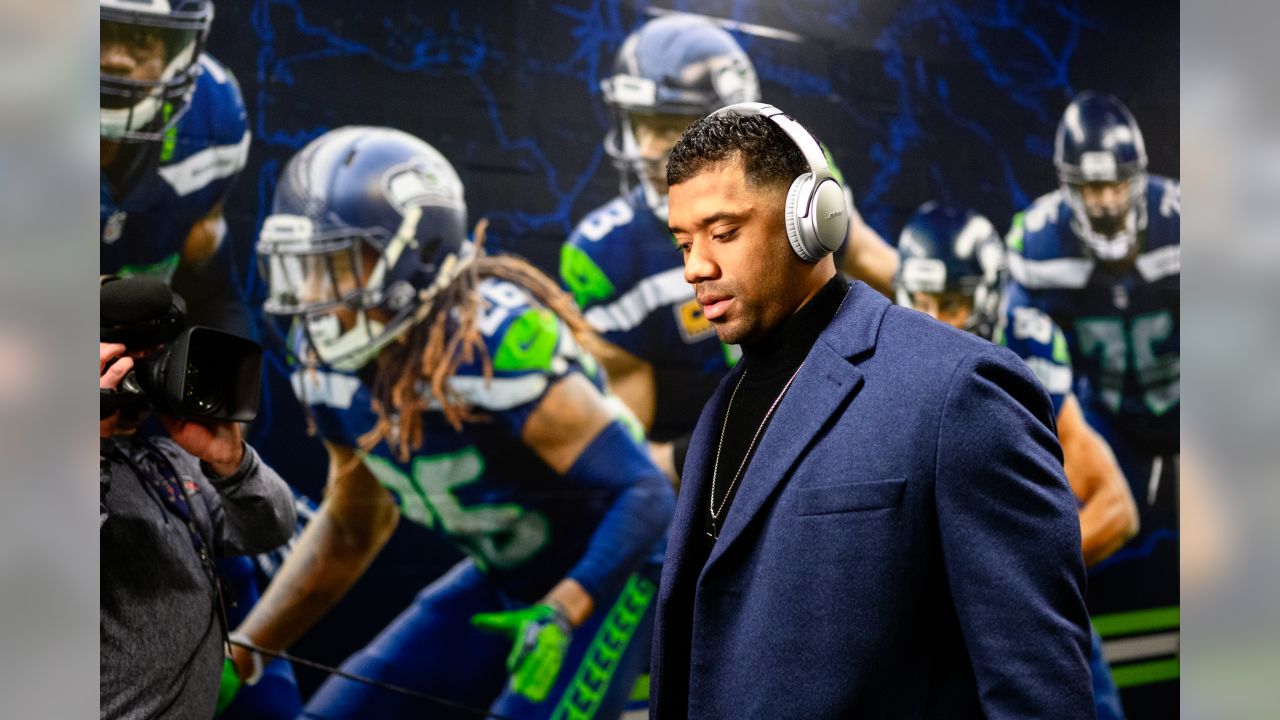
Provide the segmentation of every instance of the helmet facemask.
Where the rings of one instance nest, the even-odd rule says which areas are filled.
[[[637,183],[642,189],[645,203],[661,221],[666,222],[668,211],[668,190],[665,180],[667,162],[675,140],[663,143],[666,150],[656,157],[646,153],[638,133],[646,133],[645,126],[671,126],[677,124],[683,129],[695,121],[697,116],[640,114],[619,109],[615,128],[606,136],[605,149],[620,174],[620,193],[627,198]]]
[[[100,11],[100,134],[105,139],[124,142],[153,142],[162,140],[166,132],[175,126],[189,105],[200,70],[199,60],[213,16],[212,4],[191,2],[191,9],[179,8],[168,13],[121,9],[114,3],[103,2]]]
[[[894,283],[898,305],[917,309],[914,300],[917,293],[962,296],[970,301],[971,310],[959,329],[990,339],[999,318],[1005,267],[1003,244],[994,228],[985,217],[967,212],[962,215],[953,208],[943,208],[928,202],[909,222],[899,240],[902,260]]]
[[[964,328],[967,331],[986,338],[992,338],[999,316],[1002,297],[1003,253],[1000,246],[996,244],[983,247],[980,251],[980,255],[987,255],[983,260],[984,272],[983,278],[977,282],[972,289],[973,309],[969,319]]]
[[[945,281],[946,269],[942,261],[931,258],[909,258],[904,261],[895,284],[896,304],[917,310],[915,299],[917,293],[939,296],[950,295],[962,296],[970,302],[970,311],[960,329],[989,339],[998,317],[1001,298],[999,259],[992,260],[989,272],[982,277],[968,277],[949,282]]]
[[[343,230],[315,233],[309,217],[279,214],[267,217],[258,244],[259,259],[269,287],[263,310],[269,314],[294,317],[318,363],[341,371],[354,372],[365,365],[393,340],[429,312],[432,298],[465,268],[471,255],[464,250],[446,257],[431,284],[419,290],[409,278],[389,278],[406,251],[418,255],[420,250],[415,235],[423,208],[408,207],[398,233],[388,240],[379,230]]]
[[[1072,229],[1096,259],[1103,262],[1118,262],[1127,259],[1137,246],[1139,234],[1147,227],[1147,210],[1146,197],[1147,175],[1145,171],[1130,172],[1124,180],[1079,181],[1080,172],[1060,173],[1062,192],[1072,212]],[[1089,182],[1123,182],[1127,198],[1115,208],[1100,207],[1091,212],[1085,197],[1085,185]]]
[[[1075,97],[1064,112],[1055,135],[1054,162],[1061,185],[1061,193],[1072,212],[1071,226],[1089,254],[1099,261],[1111,263],[1125,261],[1137,249],[1140,235],[1147,226],[1146,190],[1147,182],[1147,158],[1142,134],[1134,117],[1118,99],[1086,90]],[[1122,192],[1125,197],[1118,199],[1107,196]]]
[[[758,79],[749,58],[731,35],[703,16],[675,14],[655,18],[627,37],[616,55],[612,74],[600,81],[601,92],[611,111],[611,125],[603,146],[619,172],[621,193],[627,198],[639,183],[647,206],[665,223],[668,204],[665,182],[666,152],[661,158],[643,157],[636,132],[638,124],[648,117],[659,123],[679,119],[682,128],[723,106],[760,99]]]

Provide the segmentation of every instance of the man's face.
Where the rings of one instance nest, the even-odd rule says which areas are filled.
[[[695,118],[687,116],[663,114],[651,115],[636,114],[631,116],[631,124],[639,154],[645,165],[645,173],[650,183],[657,192],[665,195],[668,191],[666,180],[667,157],[683,132]]]
[[[972,314],[973,308],[973,298],[963,293],[955,292],[934,293],[922,292],[916,292],[911,295],[912,307],[938,320],[958,329],[964,330]]]
[[[812,268],[799,259],[789,247],[784,224],[785,187],[748,188],[741,158],[736,155],[671,188],[669,225],[684,259],[684,279],[694,286],[699,305],[722,341],[729,344],[752,343],[763,338],[804,302],[811,290],[806,279]]]
[[[1085,183],[1080,186],[1080,196],[1095,231],[1110,236],[1124,229],[1125,215],[1130,202],[1130,182],[1122,181],[1095,182]]]
[[[165,38],[159,30],[113,22],[103,21],[100,25],[100,73],[138,82],[154,82],[160,79],[167,61],[168,49]]]

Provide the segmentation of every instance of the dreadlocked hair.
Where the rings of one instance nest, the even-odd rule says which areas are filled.
[[[372,384],[373,406],[378,416],[374,427],[360,438],[360,447],[367,451],[386,439],[402,462],[409,460],[412,449],[421,445],[423,438],[422,414],[434,402],[454,429],[460,431],[463,423],[487,420],[485,414],[475,412],[448,384],[460,366],[480,360],[486,384],[492,381],[493,365],[478,324],[485,302],[478,291],[479,281],[491,277],[509,281],[528,291],[536,301],[554,313],[566,325],[581,348],[595,347],[598,339],[568,294],[527,260],[511,255],[488,255],[483,251],[487,220],[481,219],[474,230],[474,258],[428,301],[429,308],[422,319],[411,326],[402,339],[385,347],[376,358],[376,376]],[[431,395],[423,392],[425,384]]]

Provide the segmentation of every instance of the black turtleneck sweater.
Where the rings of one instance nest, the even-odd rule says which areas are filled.
[[[720,532],[746,470],[773,416],[766,415],[795,375],[818,337],[834,317],[848,291],[847,283],[838,273],[806,303],[765,338],[757,343],[742,346],[744,372],[721,421],[724,434],[719,449],[718,472],[707,483],[707,493],[701,501],[707,535],[707,552]],[[713,435],[719,442],[720,432]]]

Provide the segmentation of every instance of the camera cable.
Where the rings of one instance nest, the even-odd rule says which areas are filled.
[[[492,718],[496,720],[516,720],[511,716],[504,715],[400,686],[355,674],[330,666],[281,651],[268,650],[239,638],[231,638],[228,642],[265,656],[281,659],[357,682],[418,699],[431,704],[441,705],[473,714],[482,718]]]

